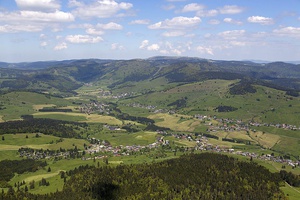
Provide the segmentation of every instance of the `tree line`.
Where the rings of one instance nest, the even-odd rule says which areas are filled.
[[[29,117],[24,120],[11,121],[5,122],[1,122],[0,125],[0,135],[4,134],[27,133],[42,133],[47,135],[51,135],[59,137],[68,138],[80,138],[82,137],[80,133],[76,132],[77,131],[73,130],[79,127],[85,128],[88,125],[85,123],[74,122],[58,120],[51,119],[37,118],[31,118]]]
[[[40,195],[27,193],[21,190],[19,191],[2,194],[2,198],[9,200],[12,199],[22,199],[26,197],[28,199],[85,199],[89,200],[96,199],[107,199],[111,200],[118,199],[214,199],[222,200],[229,199],[284,199],[284,194],[279,188],[283,181],[278,173],[272,173],[265,168],[253,162],[241,162],[234,158],[225,155],[209,153],[193,154],[185,155],[177,159],[172,159],[150,164],[126,165],[119,165],[115,167],[111,167],[107,165],[100,167],[84,167],[65,173],[72,176],[65,183],[63,190],[48,194]]]

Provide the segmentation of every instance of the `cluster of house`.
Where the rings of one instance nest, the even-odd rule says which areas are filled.
[[[110,114],[110,112],[109,105],[104,103],[96,102],[98,101],[92,101],[94,102],[89,102],[91,103],[81,105],[81,107],[79,109],[80,112],[83,113],[88,114],[88,115],[92,113],[92,112],[96,112],[104,114]]]
[[[124,92],[126,93],[121,93],[113,95],[112,93],[110,97],[110,98],[117,99],[126,98],[127,97],[131,97],[135,95],[133,92]]]
[[[160,109],[156,107],[158,106],[150,105],[145,105],[138,103],[132,103],[128,104],[125,106],[137,108],[141,108],[149,110],[154,113],[165,113],[174,114],[177,112],[174,110],[164,109]]]
[[[207,124],[211,126],[209,130],[212,131],[222,130],[225,131],[239,131],[243,130],[245,131],[249,130],[251,126],[252,126],[261,127],[259,126],[272,127],[285,129],[292,130],[300,130],[300,127],[295,126],[297,125],[282,124],[276,123],[278,124],[268,123],[262,123],[250,121],[249,122],[245,122],[241,120],[236,119],[222,118],[217,118],[216,116],[210,117],[212,116],[201,115],[197,114],[199,115],[195,115],[194,117],[200,120],[205,120],[210,121],[213,119],[221,124],[222,125],[214,126],[213,126],[211,122]]]
[[[141,108],[145,109],[152,110],[154,110],[158,107],[157,106],[151,105],[145,105],[138,103],[131,103],[126,105],[129,107]]]
[[[200,137],[202,138],[196,140],[197,144],[195,147],[195,150],[207,151],[211,151],[221,153],[221,152],[226,153],[234,154],[244,156],[250,158],[250,159],[253,158],[259,159],[267,161],[271,161],[280,163],[292,166],[293,167],[300,166],[300,160],[292,161],[294,160],[283,158],[285,157],[279,156],[275,156],[271,154],[264,154],[260,155],[256,153],[251,152],[235,151],[235,149],[226,147],[222,147],[217,145],[214,145],[210,144],[205,136]]]
[[[124,146],[122,145],[116,146],[114,147],[107,143],[106,144],[101,142],[101,140],[98,141],[101,143],[95,144],[90,144],[87,149],[86,152],[89,154],[98,154],[99,156],[94,157],[97,158],[103,158],[103,156],[107,155],[107,154],[115,156],[125,156],[134,154],[135,152],[139,152],[154,149],[152,148],[156,148],[161,144],[157,141],[155,142],[144,146],[142,145],[128,145]],[[87,158],[82,158],[85,159]]]
[[[73,158],[77,157],[78,154],[79,153],[73,150],[56,150],[58,151],[50,150],[40,150],[28,148],[23,148],[23,147],[18,150],[20,157],[25,157],[23,158],[38,160],[42,159],[59,158],[63,158],[65,159],[70,158],[74,157]]]

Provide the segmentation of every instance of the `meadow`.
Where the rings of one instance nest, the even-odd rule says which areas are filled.
[[[205,133],[211,124],[218,125],[216,120],[200,120],[193,117],[198,114],[220,118],[240,119],[246,122],[250,120],[265,123],[300,125],[297,117],[300,110],[300,98],[287,96],[284,92],[262,86],[254,86],[257,90],[256,94],[232,95],[228,92],[230,85],[235,83],[239,80],[212,80],[180,85],[176,84],[168,85],[165,79],[158,79],[153,82],[152,89],[159,91],[147,93],[151,88],[147,82],[142,82],[133,87],[126,85],[113,91],[113,93],[132,92],[138,87],[139,96],[115,100],[108,97],[100,97],[99,92],[108,88],[97,85],[89,87],[85,86],[77,90],[78,96],[63,99],[44,94],[40,94],[28,92],[12,92],[0,96],[1,109],[0,118],[2,122],[12,120],[21,120],[23,115],[31,115],[35,118],[46,118],[87,123],[88,127],[82,130],[84,139],[64,138],[59,142],[60,138],[50,135],[39,133],[41,137],[36,137],[36,133],[3,134],[4,140],[0,140],[0,160],[11,159],[16,160],[21,159],[17,151],[21,146],[36,149],[42,149],[57,150],[61,148],[72,150],[75,146],[81,150],[85,149],[83,144],[89,144],[87,137],[108,141],[112,146],[141,145],[146,145],[156,142],[158,135],[156,131],[147,131],[127,132],[123,129],[119,130],[109,130],[103,126],[108,125],[121,127],[126,124],[133,124],[141,129],[147,126],[134,121],[122,120],[115,117],[97,113],[85,114],[78,111],[79,103],[89,103],[91,99],[101,102],[114,102],[121,111],[132,116],[146,117],[155,121],[156,126],[168,128],[174,133]],[[296,131],[280,129],[272,127],[260,126],[262,127],[251,127],[251,131],[233,131],[229,132],[219,131],[211,133],[220,139],[207,139],[210,144],[242,151],[253,152],[259,154],[292,155],[293,160],[299,156],[300,132]],[[106,165],[103,159],[95,159],[84,160],[76,159],[47,160],[48,166],[33,173],[27,173],[15,176],[9,183],[13,185],[24,180],[28,183],[34,179],[36,187],[29,192],[44,194],[62,189],[64,182],[60,177],[60,172],[70,170],[81,165]],[[155,158],[150,154],[145,154],[115,157],[109,157],[108,165],[113,166],[121,164],[130,164],[158,162],[165,159],[174,158],[184,154],[179,151],[176,156],[171,152],[165,151],[166,157]],[[197,142],[179,139],[167,135],[164,139],[169,140],[173,146],[184,147],[194,147]],[[254,161],[264,166],[274,173],[282,169],[282,164],[259,160]],[[299,198],[298,188],[292,188],[287,185],[281,188],[292,199]],[[73,112],[39,112],[39,109],[48,108],[68,108]],[[220,105],[232,106],[238,109],[232,112],[217,112],[215,108]],[[222,138],[250,141],[252,145],[222,141]],[[133,103],[156,106],[153,110],[129,106]],[[159,108],[169,110],[176,110],[176,114],[153,112]],[[50,186],[39,186],[38,182],[43,178],[50,182]],[[286,170],[300,175],[300,168],[293,169],[286,165]],[[176,100],[186,99],[184,106],[173,104]],[[237,158],[248,161],[248,159],[237,155]],[[51,172],[46,171],[49,165]]]

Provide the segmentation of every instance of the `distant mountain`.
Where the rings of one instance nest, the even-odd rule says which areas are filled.
[[[258,84],[283,90],[295,90],[300,91],[300,65],[282,62],[258,63],[247,61],[235,61],[213,60],[191,57],[170,57],[161,56],[145,59],[119,60],[84,59],[76,60],[54,61],[46,61],[22,63],[0,63],[1,90],[22,89],[42,91],[47,91],[50,89],[59,93],[71,92],[85,83],[90,83],[97,82],[108,87],[113,90],[119,88],[130,85],[135,85],[139,82],[159,81],[158,80],[169,83],[188,83],[212,79],[224,79],[228,80],[241,79],[246,79],[253,84]]]

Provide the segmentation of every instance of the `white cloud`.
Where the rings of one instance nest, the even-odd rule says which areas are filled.
[[[120,30],[124,28],[119,24],[112,22],[110,22],[106,24],[97,24],[96,27],[99,28],[103,29],[104,30]]]
[[[224,21],[226,23],[228,23],[237,25],[241,25],[244,24],[240,21],[235,20],[231,18],[224,18],[223,22]]]
[[[233,46],[245,46],[246,44],[246,42],[238,41],[230,41],[230,44]]]
[[[103,41],[103,39],[101,37],[97,36],[98,37],[94,37],[87,35],[69,35],[67,36],[66,37],[66,41],[67,41],[71,43],[97,43]]]
[[[46,39],[48,37],[44,34],[40,34],[39,38],[40,36],[40,39]]]
[[[129,23],[131,24],[139,24],[146,25],[150,23],[150,21],[148,20],[134,20]]]
[[[200,4],[195,3],[191,3],[186,5],[185,5],[183,9],[182,8],[182,12],[192,12],[202,10],[206,7],[205,6]]]
[[[142,49],[143,49],[149,45],[149,41],[148,40],[144,40],[144,42],[143,40],[139,48]]]
[[[29,22],[27,23],[34,22],[70,22],[74,21],[75,18],[74,17],[71,13],[68,13],[60,11],[57,10],[57,11],[50,13],[43,12],[37,11],[24,11],[8,13],[0,13],[0,21],[11,22],[18,22],[16,23],[25,22]]]
[[[296,37],[300,38],[300,27],[294,27],[288,26],[290,27],[286,27],[278,29],[273,30],[273,33],[277,34],[275,35],[290,37]]]
[[[171,19],[172,20],[167,19],[164,21],[158,22],[147,27],[150,29],[183,29],[196,27],[200,22],[201,24],[201,20],[199,17],[187,18],[189,17],[178,16],[180,17],[175,17]]]
[[[218,34],[220,36],[224,39],[229,40],[236,40],[241,37],[245,35],[246,31],[244,30],[232,30],[230,31],[225,31]]]
[[[44,41],[45,42],[41,42],[40,45],[42,47],[44,47],[48,45],[48,43]]]
[[[95,29],[96,28],[88,28],[87,30],[86,28],[86,33],[92,35],[103,35],[104,33],[104,31]]]
[[[57,0],[15,0],[16,3],[18,7],[22,10],[39,11],[47,11],[53,12],[51,11],[59,10],[61,6]]]
[[[168,32],[164,32],[162,35],[166,37],[176,37],[185,35],[185,32],[183,31],[172,31]]]
[[[20,24],[16,25],[6,25],[0,26],[0,34],[1,32],[5,33],[9,33],[26,32],[38,32],[43,30],[43,27],[39,25],[29,25],[23,24]]]
[[[114,50],[124,50],[125,49],[124,46],[121,45],[117,43],[113,43],[112,45],[111,43],[111,49]]]
[[[234,5],[227,5],[221,8],[219,8],[219,12],[222,14],[237,14],[243,12],[244,8]]]
[[[211,21],[210,19],[208,23],[214,25],[220,24],[220,21],[216,19],[211,19]]]
[[[54,47],[54,50],[60,50],[67,49],[67,44],[64,42],[63,42],[59,44]]]
[[[147,48],[147,50],[152,51],[158,51],[160,48],[161,47],[157,44],[151,44],[153,45],[149,45]]]
[[[198,53],[199,52],[201,54],[205,54],[214,55],[213,50],[211,47],[198,46],[196,49]]]
[[[128,10],[134,6],[130,3],[122,2],[119,3],[113,0],[100,0],[96,1],[93,1],[95,2],[88,4],[83,3],[85,2],[71,1],[71,5],[78,7],[74,10],[74,14],[79,17],[84,18],[90,18],[94,17],[101,18],[107,18],[115,16],[120,11],[124,10]]]
[[[273,19],[271,18],[259,16],[252,16],[247,18],[248,22],[253,23],[258,23],[262,25],[270,25],[274,23]]]
[[[86,33],[92,35],[101,35],[105,34],[105,30],[121,30],[123,29],[122,25],[112,22],[110,22],[106,24],[99,24],[95,25],[89,24],[84,24],[73,26],[70,27],[73,28],[84,28],[86,29]]]
[[[199,10],[196,15],[200,17],[212,17],[218,15],[219,12],[217,10],[213,9],[214,10]]]

